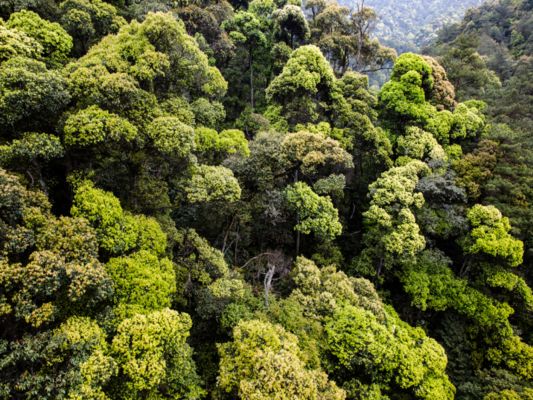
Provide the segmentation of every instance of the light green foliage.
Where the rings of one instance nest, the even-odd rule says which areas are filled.
[[[339,100],[340,94],[335,82],[335,77],[331,67],[319,49],[312,45],[306,45],[294,50],[282,71],[270,84],[266,91],[267,99],[274,105],[281,106],[280,112],[292,126],[298,123],[319,122],[320,117],[332,112],[335,101]]]
[[[345,393],[332,382],[328,381],[327,375],[319,370],[308,370],[299,356],[300,352],[297,339],[294,335],[285,331],[281,326],[255,320],[241,322],[233,329],[233,341],[218,346],[221,359],[218,380],[218,386],[224,398],[255,399],[260,400],[275,399],[279,400],[292,398],[307,399],[341,400],[345,398]]]
[[[185,188],[187,201],[191,203],[195,203],[219,201],[226,201],[231,202],[239,200],[241,193],[241,189],[237,180],[230,169],[220,166],[198,165],[193,168],[192,177]]]
[[[334,207],[329,196],[324,197],[318,195],[306,184],[302,182],[298,182],[287,188],[285,193],[288,205],[297,215],[297,223],[293,228],[301,233],[308,234],[313,233],[320,238],[324,240],[331,240],[342,233],[342,226],[339,220],[337,209]]]
[[[141,250],[146,250],[156,255],[160,256],[164,255],[167,247],[167,236],[163,231],[158,221],[153,218],[142,215],[135,215],[134,217],[136,221],[138,237],[137,242],[137,247]]]
[[[250,155],[250,151],[247,139],[242,131],[237,129],[227,129],[217,134],[216,130],[204,127],[199,127],[195,129],[195,141],[197,149],[201,153],[214,155],[218,154],[223,155],[227,155],[238,154],[246,157]]]
[[[28,191],[12,176],[2,173],[0,177],[0,237],[2,237],[2,252],[0,258],[1,313],[4,318],[9,317],[35,327],[42,327],[54,322],[59,322],[72,315],[93,315],[112,295],[112,282],[97,258],[97,245],[95,233],[86,220],[79,218],[62,217],[57,219],[50,214],[48,201],[41,193]],[[23,253],[27,253],[29,257],[22,257]]]
[[[181,158],[188,156],[194,149],[195,145],[193,128],[185,124],[175,117],[159,117],[151,122],[147,129],[148,136],[153,142],[154,147],[159,151],[170,156],[183,157]]]
[[[382,115],[388,123],[391,131],[401,125],[404,129],[411,125],[417,126],[433,134],[439,143],[448,144],[453,140],[478,137],[485,131],[485,118],[482,113],[485,103],[477,101],[470,101],[455,105],[453,96],[453,87],[447,80],[442,68],[435,60],[410,53],[404,53],[396,61],[390,81],[384,85],[379,95],[379,99]],[[448,110],[454,104],[453,113]],[[437,89],[434,85],[436,80],[438,84]],[[436,106],[429,102],[434,101]],[[432,64],[436,71],[432,70]]]
[[[42,18],[37,14],[31,11],[24,10],[12,14],[6,24],[8,28],[24,32],[25,34],[34,39],[43,47],[42,56],[49,67],[59,67],[65,63],[73,45],[72,39],[66,31],[57,23],[48,21]]]
[[[204,394],[199,385],[199,381],[192,358],[192,350],[186,342],[192,323],[189,315],[167,309],[144,315],[137,315],[125,320],[119,325],[117,334],[113,340],[111,348],[113,356],[120,366],[119,377],[117,382],[119,398],[145,398],[156,399],[175,398],[198,399]]]
[[[65,123],[63,130],[65,144],[69,146],[85,147],[99,144],[103,142],[119,142],[123,140],[129,142],[137,138],[138,133],[137,128],[128,121],[117,115],[101,109],[97,106],[91,106],[69,116]]]
[[[470,287],[467,280],[456,277],[450,266],[450,260],[438,252],[427,250],[419,254],[418,261],[408,261],[404,263],[404,271],[401,275],[405,290],[411,296],[412,304],[423,310],[430,309],[441,311],[452,308],[474,319],[480,326],[505,325],[512,310],[507,304],[497,302]]]
[[[512,272],[497,268],[493,271],[487,274],[486,282],[490,287],[497,288],[502,288],[515,293],[520,297],[528,311],[533,311],[533,291],[524,279]]]
[[[22,31],[7,28],[2,20],[0,23],[0,63],[18,56],[34,59],[40,59],[43,50],[42,46],[38,41],[27,35]]]
[[[444,150],[430,133],[426,132],[419,128],[415,127],[410,127],[406,129],[406,134],[397,138],[397,152],[399,156],[407,157],[408,159],[427,160],[427,159],[435,161],[447,161],[447,156]]]
[[[130,317],[136,313],[144,314],[170,306],[172,296],[176,290],[176,280],[172,262],[165,258],[161,259],[144,249],[129,256],[111,259],[106,265],[106,269],[113,281],[115,288],[115,298],[118,305],[117,312],[120,318]]]
[[[412,53],[405,53],[396,59],[391,77],[391,80],[397,81],[401,79],[404,74],[414,71],[418,74],[421,80],[421,85],[425,93],[429,94],[433,88],[434,84],[434,79],[432,73],[432,69],[428,62],[422,56]]]
[[[433,79],[431,73],[431,67],[426,63],[422,57],[411,53],[401,54],[396,61],[390,81],[384,85],[379,95],[380,104],[384,112],[384,116],[393,123],[398,122],[402,119],[416,124],[420,124],[424,125],[436,110],[433,106],[426,102],[426,97],[433,86]]]
[[[428,250],[421,253],[416,260],[412,260],[405,263],[403,272],[400,276],[406,291],[412,297],[412,304],[423,310],[429,309],[440,310],[452,309],[474,321],[481,331],[485,339],[486,344],[482,354],[488,361],[496,365],[505,364],[511,370],[523,377],[530,377],[533,372],[533,362],[527,360],[533,349],[521,340],[519,336],[515,335],[508,319],[514,311],[507,303],[496,301],[471,285],[466,279],[456,277],[450,266],[450,260],[438,252]],[[497,277],[493,273],[489,276]]]
[[[435,340],[427,337],[421,328],[413,328],[403,322],[393,313],[389,313],[386,324],[381,323],[371,312],[352,306],[344,306],[336,311],[331,321],[326,325],[327,351],[335,357],[335,368],[351,373],[363,370],[370,374],[372,380],[390,383],[394,394],[398,389],[410,392],[415,398],[426,399],[453,399],[455,391],[445,372],[447,360],[444,350]]]
[[[147,250],[159,255],[163,254],[166,248],[167,239],[160,226],[154,219],[143,216],[134,216],[123,211],[119,201],[113,194],[94,187],[90,181],[84,181],[76,188],[73,205],[71,210],[72,216],[81,216],[87,219],[95,229],[100,248],[112,255],[118,255],[134,249]]]
[[[74,400],[89,399],[109,399],[102,389],[117,372],[117,363],[108,354],[108,347],[104,331],[93,321],[86,318],[72,317],[54,331],[51,342],[48,346],[51,350],[60,354],[53,358],[53,353],[49,355],[48,360],[53,360],[58,367],[63,362],[67,362],[72,370],[79,375],[79,382],[71,387],[66,398]],[[61,357],[61,353],[69,350],[75,353],[75,357]]]
[[[377,263],[377,273],[379,277],[382,267],[390,268],[397,258],[414,255],[425,248],[425,238],[421,234],[414,215],[413,210],[421,207],[424,203],[424,196],[420,193],[414,193],[420,176],[429,171],[428,165],[416,160],[410,162],[403,166],[392,168],[382,174],[378,180],[369,186],[370,208],[363,215],[367,230],[364,239],[367,246],[360,260],[361,264],[373,263]],[[365,272],[370,273],[371,269]]]
[[[210,152],[218,150],[219,146],[220,139],[218,134],[216,130],[211,128],[203,127],[196,127],[195,130],[195,147],[197,151],[203,153]]]
[[[48,161],[53,159],[62,157],[64,154],[64,150],[59,138],[56,136],[43,133],[30,132],[23,134],[21,139],[14,139],[9,145],[0,145],[0,164],[9,164],[24,161],[34,162],[43,161]]]
[[[134,248],[137,240],[137,233],[134,224],[134,218],[126,218],[119,201],[113,194],[94,187],[91,182],[86,181],[76,188],[73,205],[71,211],[72,216],[80,216],[86,218],[96,230],[99,246],[111,254],[120,254]]]
[[[223,27],[228,33],[231,39],[235,42],[244,45],[249,51],[253,51],[260,47],[263,47],[267,45],[267,39],[261,21],[255,13],[246,11],[238,11],[231,20],[224,22]]]
[[[485,116],[482,114],[486,104],[480,101],[468,101],[457,105],[453,113],[453,122],[452,129],[450,133],[451,138],[454,139],[475,138],[480,136],[484,131],[485,125]]]
[[[51,121],[70,100],[65,81],[59,72],[47,70],[46,66],[43,62],[20,57],[14,57],[0,64],[0,125],[4,129],[20,123],[31,126],[41,121]]]
[[[333,357],[327,365],[332,377],[337,377],[352,397],[358,392],[360,397],[368,389],[362,389],[360,378],[364,382],[369,378],[372,385],[388,384],[380,387],[385,393],[401,389],[419,398],[429,398],[433,396],[444,399],[453,399],[454,389],[445,374],[446,357],[442,348],[433,340],[428,338],[420,328],[413,328],[401,321],[392,309],[384,306],[372,284],[366,279],[349,277],[332,266],[319,269],[313,262],[303,257],[298,257],[292,275],[295,285],[290,297],[301,305],[306,317],[325,322],[327,345],[324,349],[329,357]]]
[[[468,254],[486,254],[496,258],[502,260],[509,265],[515,267],[521,264],[523,260],[523,242],[513,237],[509,234],[511,227],[508,218],[502,216],[501,212],[495,206],[485,206],[477,204],[468,211],[467,216],[470,222],[472,229],[465,240],[463,247]]]
[[[220,151],[226,152],[228,154],[240,154],[244,156],[249,156],[250,152],[247,141],[244,134],[241,130],[235,129],[228,129],[220,132],[219,137],[219,147]]]
[[[319,133],[313,133],[305,131],[287,134],[282,143],[282,152],[288,163],[299,168],[304,175],[314,176],[320,171],[334,171],[342,168],[346,169],[354,166],[350,154],[345,151],[336,140],[324,136]]]
[[[149,85],[157,94],[170,93],[181,95],[189,94],[194,96],[203,95],[214,97],[220,96],[226,91],[227,85],[217,69],[208,65],[207,56],[201,52],[195,40],[187,34],[182,22],[175,19],[171,14],[156,13],[149,14],[141,24],[135,21],[123,27],[117,35],[108,36],[98,44],[92,47],[88,54],[69,66],[68,71],[71,75],[81,68],[88,68],[93,69],[105,65],[104,73],[125,73],[135,78],[138,82]]]
[[[296,287],[291,294],[291,298],[296,300],[303,308],[305,315],[314,319],[327,319],[340,307],[344,304],[349,304],[368,311],[375,315],[377,319],[382,320],[386,317],[384,306],[371,282],[363,278],[350,277],[341,271],[337,271],[333,265],[319,269],[313,261],[301,256],[296,259],[295,265],[292,275]]]

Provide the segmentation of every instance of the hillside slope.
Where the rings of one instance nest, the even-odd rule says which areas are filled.
[[[479,6],[484,0],[419,0],[405,1],[383,0],[366,0],[365,5],[374,9],[380,17],[375,33],[382,43],[396,49],[400,52],[415,51],[435,38],[437,31],[446,25],[460,20],[468,8]],[[342,0],[343,4],[349,7],[354,5],[357,0]]]

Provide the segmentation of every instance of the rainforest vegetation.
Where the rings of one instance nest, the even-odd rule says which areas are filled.
[[[533,1],[499,0],[467,13],[463,22],[446,27],[423,55],[396,52],[373,38],[377,13],[361,3],[349,8],[323,0],[68,0],[2,0],[0,12],[0,399],[116,400],[120,399],[307,400],[531,400],[533,396],[533,169],[532,105],[533,101]],[[378,90],[369,89],[367,73],[391,67],[390,80]]]

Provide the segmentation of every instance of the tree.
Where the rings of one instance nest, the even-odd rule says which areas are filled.
[[[280,114],[285,117],[291,126],[300,123],[304,124],[310,122],[314,123],[326,119],[333,111],[334,106],[339,98],[340,94],[336,85],[333,70],[318,48],[312,45],[306,45],[294,50],[282,71],[270,84],[266,91],[267,99],[274,105],[280,107]]]
[[[304,131],[294,133],[290,133],[285,136],[281,145],[282,154],[286,159],[289,166],[289,172],[294,173],[294,180],[297,181],[300,175],[311,178],[322,175],[327,175],[336,172],[340,172],[354,166],[351,157],[340,145],[336,140],[317,133],[313,133]]]
[[[145,315],[138,314],[124,321],[119,325],[111,346],[113,356],[120,366],[118,376],[114,383],[116,394],[118,398],[145,398],[162,399],[172,397],[195,399],[201,398],[203,394],[192,357],[192,350],[186,342],[192,324],[189,315],[168,309],[164,309]]]
[[[396,55],[394,50],[383,46],[376,40],[370,38],[372,29],[377,17],[376,13],[370,8],[364,6],[364,2],[358,3],[356,9],[351,9],[334,3],[317,5],[313,2],[306,4],[306,8],[311,8],[313,15],[311,29],[314,41],[330,61],[336,74],[340,77],[350,69],[362,72],[373,72],[381,69],[395,59]]]
[[[31,130],[34,126],[44,130],[51,125],[69,102],[70,97],[65,80],[59,72],[48,70],[45,64],[36,60],[20,57],[15,57],[3,62],[0,66],[0,125],[4,130],[15,131]]]
[[[114,284],[114,296],[117,307],[116,314],[121,319],[133,316],[135,314],[144,314],[162,309],[170,306],[172,297],[176,290],[176,279],[172,263],[166,258],[160,259],[155,255],[145,250],[142,250],[126,257],[112,258],[106,265],[106,269]]]
[[[377,279],[381,275],[383,268],[389,269],[395,262],[404,257],[412,257],[425,248],[425,238],[421,234],[414,215],[413,210],[421,207],[424,203],[424,196],[420,193],[414,193],[420,176],[430,171],[428,166],[421,161],[412,161],[403,166],[392,168],[381,175],[381,177],[369,187],[370,207],[363,215],[367,231],[363,239],[367,246],[360,256],[357,262],[361,272],[371,274],[374,269]]]
[[[241,195],[241,189],[238,182],[230,169],[220,166],[199,165],[193,168],[191,180],[185,188],[186,198],[188,202],[193,203],[217,201],[225,201],[232,202],[238,200]]]
[[[70,212],[74,216],[81,216],[88,220],[95,229],[99,248],[109,255],[120,255],[132,250],[147,250],[157,255],[165,253],[167,237],[157,222],[152,218],[130,214],[124,211],[119,201],[113,194],[94,187],[93,183],[89,181],[83,181],[78,184],[75,191],[73,205]]]
[[[268,39],[264,32],[265,27],[260,20],[254,13],[246,11],[238,11],[232,19],[227,21],[223,24],[223,28],[226,30],[233,41],[244,46],[248,54],[249,81],[250,89],[250,105],[253,111],[255,106],[254,91],[254,56],[256,53],[264,50],[268,44]]]
[[[11,343],[8,354],[3,353],[1,357],[2,385],[2,395],[12,397],[23,397],[28,398],[37,397],[43,399],[108,399],[106,391],[108,385],[118,369],[117,363],[110,355],[105,333],[94,320],[84,317],[75,316],[69,319],[53,330],[31,336],[26,336],[23,340]]]
[[[400,320],[396,315],[389,313],[386,324],[381,323],[371,312],[351,306],[345,306],[337,310],[330,322],[326,326],[327,350],[333,357],[340,374],[348,372],[348,376],[362,369],[372,382],[387,382],[395,395],[400,391],[410,392],[415,398],[426,399],[454,399],[455,389],[445,372],[447,361],[443,348],[433,339],[427,337],[421,328],[413,328]],[[390,324],[391,319],[395,321],[394,325]]]
[[[331,240],[342,233],[342,227],[338,217],[338,212],[334,207],[329,196],[323,197],[318,195],[306,184],[302,182],[298,182],[286,189],[286,196],[289,207],[297,214],[297,223],[293,228],[299,233],[309,234],[313,233],[318,237],[324,240]],[[297,254],[299,251],[299,244],[297,240]]]
[[[285,331],[281,326],[255,320],[241,322],[233,329],[233,341],[219,345],[218,350],[221,356],[218,383],[222,397],[245,399],[253,398],[258,399],[282,399],[287,398],[310,399],[318,398],[327,399],[345,399],[345,393],[332,382],[328,381],[327,377],[322,371],[306,369],[304,363],[299,357],[298,341],[294,335]]]
[[[154,147],[158,149],[162,153],[166,154],[170,156],[175,156],[183,158],[188,156],[195,149],[194,129],[180,121],[177,117],[160,117],[153,120],[147,128],[148,137],[152,139]]]
[[[64,141],[67,146],[84,147],[94,146],[107,142],[119,142],[121,141],[130,142],[138,137],[138,129],[127,120],[117,115],[101,109],[97,106],[89,106],[89,107],[69,116],[65,122],[63,129],[64,137]]]
[[[61,67],[66,62],[73,45],[72,39],[66,31],[57,23],[53,23],[39,17],[39,15],[31,11],[24,10],[12,14],[6,23],[6,27],[23,32],[30,37],[36,40],[42,47],[42,57],[46,62],[48,67],[54,68]]]
[[[521,264],[523,260],[523,243],[519,240],[512,237],[509,233],[511,227],[508,218],[502,216],[501,212],[495,206],[484,206],[477,204],[468,211],[467,216],[472,229],[463,242],[463,247],[466,253],[471,254],[486,254],[502,260],[510,266],[515,267]]]
[[[106,35],[118,32],[119,28],[127,23],[118,13],[116,8],[112,5],[100,0],[65,0],[60,5],[61,12],[62,16],[60,21],[65,30],[73,37],[75,46],[73,52],[76,56],[80,56],[86,53],[90,47]]]
[[[310,32],[306,18],[300,6],[291,4],[287,4],[281,8],[277,10],[272,14],[274,22],[274,28],[276,37],[284,41],[293,49],[295,48],[295,41],[302,43],[309,37]]]

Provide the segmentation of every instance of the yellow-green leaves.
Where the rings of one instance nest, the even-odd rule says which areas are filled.
[[[9,145],[0,145],[0,164],[9,164],[24,161],[36,162],[37,161],[48,161],[52,159],[63,157],[64,151],[60,139],[56,136],[43,133],[29,132],[24,134],[20,139],[14,139]]]
[[[233,330],[233,341],[219,346],[219,352],[221,356],[218,383],[222,398],[235,398],[231,393],[236,393],[239,399],[275,400],[294,399],[310,400],[319,398],[326,400],[345,400],[345,393],[332,382],[328,380],[326,374],[318,370],[308,370],[300,357],[297,338],[293,334],[287,332],[280,326],[257,320],[241,321]]]
[[[114,255],[119,255],[134,249],[148,250],[156,254],[163,254],[166,248],[166,236],[162,231],[158,223],[153,219],[143,216],[135,216],[124,212],[119,201],[113,194],[94,187],[91,182],[86,181],[77,186],[71,211],[73,216],[81,216],[87,219],[96,230],[99,247],[109,254]]]
[[[324,197],[318,195],[306,184],[302,182],[299,182],[287,188],[285,193],[288,205],[297,215],[297,223],[294,229],[302,233],[307,234],[313,233],[323,240],[331,240],[342,233],[342,226],[339,221],[338,212],[328,196]]]
[[[122,140],[129,142],[136,138],[138,133],[137,128],[128,121],[117,115],[101,109],[97,106],[91,106],[69,116],[65,123],[64,129],[64,140],[66,145],[70,146],[85,147],[95,145],[104,142],[119,142]]]
[[[326,326],[327,342],[327,351],[333,355],[337,363],[335,367],[345,371],[349,374],[364,370],[370,374],[372,380],[379,381],[387,381],[394,387],[412,393],[415,398],[449,400],[454,398],[455,389],[449,380],[445,372],[447,360],[444,350],[436,341],[427,337],[421,328],[413,328],[403,322],[393,313],[389,314],[385,324],[378,321],[373,314],[365,310],[351,306],[346,306],[337,310],[334,316]]]
[[[296,133],[291,133],[285,136],[283,140],[281,149],[285,158],[290,165],[300,168],[303,174],[311,176],[316,175],[320,172],[324,172],[335,171],[341,169],[347,169],[353,167],[353,163],[351,155],[344,150],[336,140],[324,136],[319,133],[313,133],[305,131],[301,131]]]
[[[336,84],[333,71],[328,62],[317,47],[312,45],[305,45],[294,50],[282,71],[270,84],[266,91],[267,99],[275,106],[281,106],[279,113],[287,120],[292,127],[298,123],[319,122],[320,117],[329,114],[334,106],[335,101],[339,100],[340,92]]]
[[[477,204],[469,210],[467,216],[470,222],[472,229],[465,241],[464,248],[467,253],[474,254],[486,254],[502,260],[510,266],[515,267],[522,263],[524,250],[522,241],[514,238],[509,234],[511,227],[508,218],[502,216],[501,212],[495,206],[485,206]]]
[[[413,210],[420,207],[425,203],[422,193],[414,193],[420,176],[430,171],[428,166],[422,162],[414,160],[401,167],[394,167],[382,174],[378,180],[369,186],[370,208],[363,214],[365,223],[368,229],[364,239],[368,246],[365,254],[373,254],[372,258],[381,260],[378,264],[377,270],[379,274],[382,267],[389,267],[395,258],[400,258],[404,256],[412,256],[425,248],[425,238],[420,233],[420,229],[416,222]]]
[[[172,296],[176,290],[176,280],[172,262],[166,258],[160,259],[155,254],[142,250],[126,257],[112,258],[105,266],[114,283],[118,318],[130,317],[136,313],[145,313],[162,309],[170,306]]]
[[[125,320],[119,325],[117,334],[113,340],[111,350],[120,367],[118,387],[121,398],[137,398],[142,395],[152,399],[175,398],[198,399],[203,395],[203,391],[199,386],[199,381],[192,358],[192,351],[186,342],[192,323],[189,315],[168,309],[164,309],[147,315],[137,315]]]
[[[233,202],[239,200],[241,195],[241,189],[237,180],[230,169],[220,166],[199,165],[194,167],[193,166],[192,177],[185,188],[187,200],[191,203],[196,203],[218,201],[224,201]]]
[[[61,74],[57,71],[47,69],[44,63],[33,59],[21,57],[14,57],[0,64],[0,125],[4,130],[7,125],[11,130],[15,126],[21,125],[25,127],[39,125],[39,122],[53,120],[70,100],[65,81]]]
[[[95,258],[91,258],[87,261],[81,260],[69,260],[61,255],[50,250],[41,250],[31,254],[28,265],[11,264],[5,259],[0,264],[0,282],[8,299],[9,308],[3,308],[4,313],[12,311],[15,317],[24,321],[35,328],[44,326],[73,314],[82,313],[84,309],[89,311],[110,297],[112,290],[111,282],[103,267]]]
[[[42,56],[49,67],[59,67],[65,63],[73,45],[72,39],[69,35],[58,23],[50,22],[42,18],[37,14],[31,11],[23,10],[12,14],[6,24],[7,28],[15,29],[23,32],[30,37],[36,40],[42,47]]]
[[[194,136],[194,129],[180,121],[178,118],[169,116],[167,117],[160,117],[153,120],[148,127],[147,132],[149,137],[153,142],[154,147],[161,152],[170,156],[183,157],[181,158],[188,156],[195,146]]]

